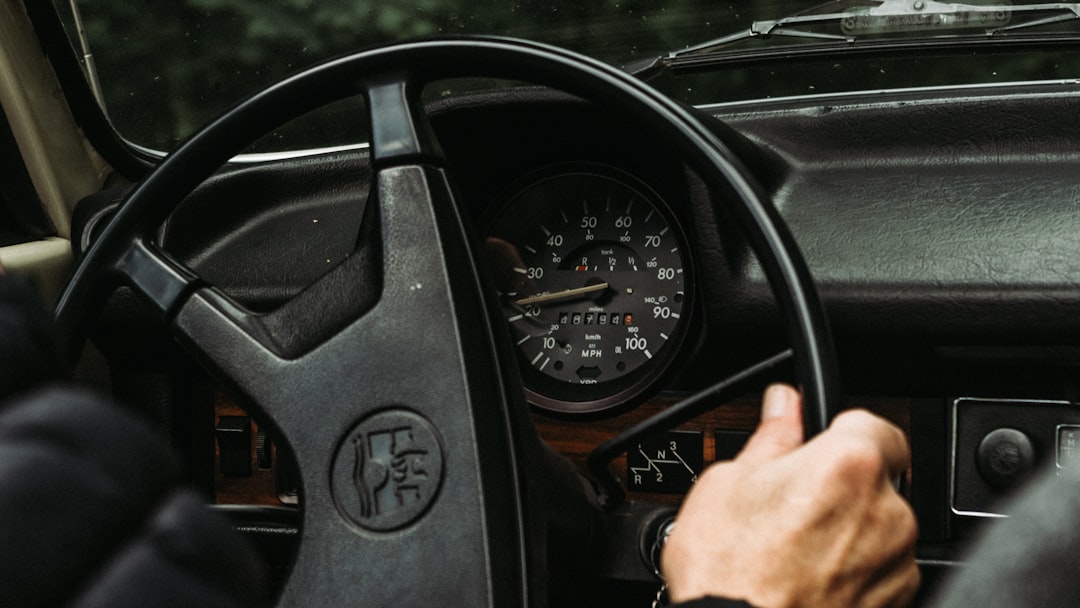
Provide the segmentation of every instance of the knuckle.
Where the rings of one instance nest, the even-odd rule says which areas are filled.
[[[834,424],[845,429],[846,431],[860,434],[877,435],[893,431],[900,432],[897,428],[885,419],[865,409],[849,409],[838,414],[834,420]]]
[[[921,585],[921,573],[914,559],[912,559],[907,569],[906,574],[901,593],[901,600],[899,605],[903,606],[907,606],[916,595]]]
[[[886,460],[881,450],[874,442],[861,438],[847,440],[835,453],[832,473],[841,477],[864,483],[880,477],[886,473]]]
[[[874,514],[872,526],[881,536],[884,542],[882,550],[897,558],[903,558],[908,565],[914,565],[914,551],[919,535],[918,523],[913,510],[907,501],[889,487],[879,486],[878,497],[872,508]]]
[[[858,409],[843,412],[835,418],[834,423],[846,443],[864,443],[876,450],[884,465],[888,465],[889,459],[897,463],[910,461],[910,450],[907,438],[903,431],[895,425],[887,420],[865,410]]]
[[[892,518],[892,526],[897,539],[904,547],[913,548],[917,541],[919,532],[917,521],[913,511],[906,501],[898,495],[893,495],[896,513]]]

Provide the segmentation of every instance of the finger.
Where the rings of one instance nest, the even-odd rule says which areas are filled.
[[[879,570],[879,575],[866,582],[867,586],[863,592],[859,593],[859,602],[853,605],[871,607],[895,607],[900,608],[910,606],[919,589],[921,582],[921,575],[914,554],[914,543],[911,548],[888,564],[882,566]]]
[[[888,421],[865,410],[848,410],[837,416],[828,430],[836,433],[835,438],[840,441],[853,437],[867,440],[879,450],[890,479],[902,474],[909,468],[911,459],[910,450],[906,437],[900,429]]]
[[[763,397],[761,421],[757,429],[738,456],[739,461],[767,461],[783,456],[803,444],[802,403],[801,395],[789,385],[773,384],[766,389]]]

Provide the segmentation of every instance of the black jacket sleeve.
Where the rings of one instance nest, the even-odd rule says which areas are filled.
[[[0,276],[0,403],[35,387],[66,378],[70,372],[63,363],[58,341],[53,330],[51,316],[33,290],[28,286],[10,277]]]
[[[982,608],[1032,608],[1046,606],[1080,606],[1080,584],[1076,581],[1080,568],[1080,528],[1077,517],[1080,512],[1080,473],[1075,469],[1058,469],[1051,460],[1038,476],[1028,482],[1021,491],[999,506],[1009,518],[983,526],[979,537],[963,560],[964,564],[942,587],[929,605],[935,608],[978,606]]]
[[[262,566],[226,520],[205,508],[201,499],[182,485],[182,467],[163,436],[110,401],[70,388],[57,388],[57,381],[67,379],[49,314],[30,288],[0,275],[0,573],[0,606],[93,608],[119,606],[235,608],[262,603]]]

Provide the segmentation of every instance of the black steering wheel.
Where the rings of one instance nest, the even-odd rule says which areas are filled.
[[[138,185],[78,265],[58,305],[55,321],[72,354],[84,343],[87,326],[116,287],[125,283],[150,298],[178,338],[214,372],[254,402],[290,446],[299,467],[302,502],[301,543],[281,604],[334,605],[360,601],[368,605],[429,605],[484,606],[545,605],[548,566],[565,556],[546,555],[556,519],[590,521],[590,513],[553,516],[552,479],[568,473],[543,450],[529,418],[496,307],[483,284],[464,209],[456,202],[443,157],[419,99],[425,83],[457,77],[510,78],[559,89],[646,123],[668,150],[684,159],[721,198],[731,204],[775,292],[795,355],[796,375],[804,394],[809,434],[824,428],[836,393],[831,342],[810,275],[780,217],[733,154],[691,112],[632,77],[597,61],[557,48],[504,39],[449,39],[400,44],[344,56],[297,74],[252,97],[188,140]],[[378,246],[360,250],[272,314],[249,313],[154,245],[155,231],[187,194],[261,135],[314,108],[356,94],[365,96],[371,116],[372,214],[365,223]],[[416,352],[424,352],[425,369],[415,368]]]

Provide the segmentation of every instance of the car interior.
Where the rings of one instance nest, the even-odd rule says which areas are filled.
[[[57,14],[47,4],[9,2],[0,7],[0,203],[0,262],[6,274],[33,285],[56,314],[56,327],[80,382],[151,419],[181,456],[187,482],[256,547],[266,566],[268,593],[284,604],[331,605],[350,597],[388,606],[406,597],[420,605],[650,605],[658,587],[658,549],[683,497],[708,464],[734,458],[758,423],[761,390],[770,382],[792,382],[804,391],[810,435],[846,407],[866,408],[900,426],[911,444],[912,466],[896,485],[918,516],[919,604],[964,561],[969,541],[1004,516],[1000,505],[1039,469],[1080,467],[1080,263],[1079,80],[1068,78],[865,90],[686,104],[654,89],[670,80],[699,88],[716,75],[687,60],[635,75],[545,44],[489,38],[443,38],[357,51],[295,75],[244,101],[163,159],[133,148],[110,127]],[[312,109],[358,95],[370,124],[369,142],[292,154],[243,154],[259,138]],[[897,41],[848,60],[869,66],[993,60],[1013,53],[1076,54],[1057,39],[1028,38],[990,47],[951,39],[934,46]],[[462,77],[500,82],[421,97],[420,91]],[[821,52],[783,58],[792,72],[841,59]],[[729,69],[781,70],[777,65],[731,57]]]

